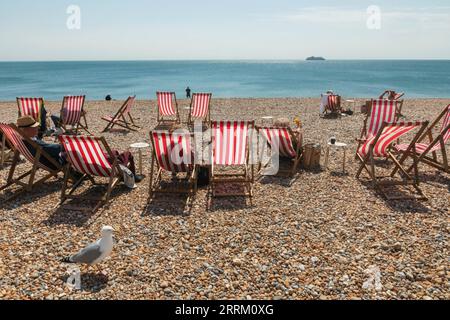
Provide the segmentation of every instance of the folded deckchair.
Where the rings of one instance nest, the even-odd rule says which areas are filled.
[[[180,123],[180,118],[176,96],[175,92],[157,92],[157,98],[158,112],[157,119],[158,125],[162,124],[173,123]]]
[[[190,107],[188,122],[191,126],[196,119],[201,119],[205,123],[210,124],[210,106],[212,94],[210,93],[194,93],[191,100]]]
[[[364,142],[357,150],[357,158],[362,163],[355,177],[359,178],[364,168],[369,175],[375,187],[389,200],[407,199],[412,197],[396,196],[392,196],[385,192],[383,187],[397,185],[412,185],[423,198],[426,199],[422,191],[419,187],[419,180],[417,164],[418,162],[417,156],[413,154],[413,161],[414,174],[410,174],[404,169],[402,165],[407,155],[403,155],[401,159],[397,159],[391,150],[392,144],[400,138],[414,130],[418,131],[407,148],[407,152],[411,152],[420,136],[421,136],[429,122],[392,123],[383,122],[377,134]],[[395,166],[389,177],[381,177],[376,175],[376,167],[375,160],[378,158],[388,158],[392,160]],[[394,176],[399,171],[403,181],[394,180]]]
[[[249,196],[251,201],[253,195],[252,186],[254,179],[254,166],[249,164],[249,130],[254,129],[254,121],[215,121],[211,123],[211,134],[212,144],[210,180],[213,196]],[[244,192],[216,193],[217,185],[228,185],[231,184],[239,184],[243,186]]]
[[[101,118],[109,123],[102,132],[104,132],[112,130],[114,126],[118,126],[132,131],[137,131],[140,127],[136,125],[135,121],[131,114],[131,110],[135,103],[136,96],[126,98],[127,99],[114,116],[105,116]]]
[[[197,191],[197,167],[194,161],[194,153],[192,152],[191,135],[189,132],[181,132],[155,131],[151,131],[150,136],[153,147],[153,153],[151,167],[149,195],[149,202],[155,193],[184,193],[189,195],[189,197],[194,196]],[[173,177],[179,174],[183,174],[187,175],[183,181],[185,185],[179,182],[177,188],[162,188],[161,183],[162,177],[164,172],[171,173]],[[153,175],[156,163],[157,174],[154,182]]]
[[[0,123],[0,129],[14,152],[14,156],[7,180],[7,182],[4,186],[0,187],[0,191],[14,185],[18,185],[23,187],[7,200],[13,198],[25,191],[30,191],[52,177],[57,177],[58,173],[62,170],[62,166],[46,152],[36,143],[22,133],[20,129],[13,124],[8,125]],[[20,161],[20,155],[21,155],[32,164],[32,168],[28,171],[15,178],[14,175],[17,165]],[[46,172],[45,176],[36,181],[36,174],[39,169]],[[27,144],[33,148],[36,151],[34,157],[27,146]],[[26,178],[28,178],[27,182],[21,181]]]
[[[77,136],[79,128],[85,130],[89,135],[92,134],[88,131],[88,127],[84,111],[85,95],[81,96],[64,96],[60,114],[61,118],[61,125],[67,135],[68,132],[72,132]],[[81,120],[83,120],[83,124],[82,125]]]
[[[400,115],[397,108],[397,102],[393,101],[385,100],[381,100],[371,100],[369,109],[363,124],[363,128],[359,139],[356,140],[359,142],[357,151],[361,145],[366,141],[376,135],[384,122],[390,123],[394,122],[398,122]]]
[[[65,151],[68,162],[64,169],[64,183],[62,188],[60,206],[68,199],[80,199],[96,201],[98,203],[93,210],[94,212],[101,206],[105,204],[109,201],[112,190],[123,177],[122,171],[119,165],[118,159],[114,156],[105,139],[96,137],[72,136],[62,135],[58,137]],[[105,192],[98,196],[93,196],[75,195],[74,193],[86,178],[91,181],[93,185],[97,185],[95,177],[107,179],[107,187]],[[71,168],[81,174],[80,178],[76,181],[67,193],[68,186],[69,174]],[[85,208],[78,208],[82,210]]]
[[[275,156],[286,158],[291,160],[292,164],[291,169],[287,170],[279,170],[277,174],[284,175],[293,176],[297,172],[298,166],[302,157],[301,148],[301,143],[297,139],[294,134],[291,128],[267,127],[256,127],[259,134],[259,137],[263,138],[263,143],[267,143],[271,150],[272,154],[272,158]],[[262,164],[262,159],[260,159],[259,166],[259,172]]]
[[[450,173],[449,159],[448,157],[446,144],[450,141],[450,105],[448,105],[441,113],[418,141],[418,142],[412,150],[408,151],[408,145],[402,144],[396,145],[395,148],[398,152],[406,154],[410,157],[413,155],[409,152],[415,152],[418,156],[418,161],[429,165],[443,171]],[[442,119],[442,124],[438,135],[433,139],[433,132],[437,127]],[[440,151],[442,159],[442,163],[438,158],[437,151]],[[410,167],[407,171],[410,172],[414,167]],[[429,143],[424,142],[428,137]]]

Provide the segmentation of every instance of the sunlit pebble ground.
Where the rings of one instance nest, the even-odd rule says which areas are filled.
[[[4,203],[5,193],[0,193],[0,298],[65,299],[169,299],[177,298],[348,299],[356,298],[419,299],[449,299],[448,243],[450,192],[450,176],[421,165],[422,188],[430,201],[385,201],[366,181],[358,181],[355,176],[358,165],[354,158],[355,140],[359,135],[364,117],[357,108],[354,116],[331,120],[318,119],[318,99],[213,99],[212,119],[253,119],[260,122],[262,116],[301,118],[305,133],[305,143],[316,142],[324,146],[331,135],[349,144],[347,175],[340,174],[342,151],[332,152],[330,159],[331,171],[308,172],[301,170],[294,181],[281,178],[270,178],[255,183],[253,205],[243,198],[214,199],[208,207],[207,188],[200,189],[190,210],[186,209],[185,201],[180,197],[159,198],[147,208],[148,177],[133,191],[121,186],[114,191],[111,202],[94,215],[84,212],[56,209],[63,180],[51,180],[42,187],[11,202]],[[65,287],[67,266],[60,262],[61,257],[76,251],[97,238],[102,225],[112,225],[115,229],[116,244],[112,256],[99,266],[106,276],[91,268],[82,268],[82,292],[72,292]],[[139,101],[133,112],[143,127],[138,133],[103,133],[112,148],[127,149],[132,142],[148,141],[148,132],[156,123],[155,101]],[[450,100],[429,99],[425,100],[406,100],[403,114],[410,120],[433,120]],[[102,115],[115,113],[122,101],[106,102],[89,101],[86,105],[90,130],[99,135],[106,123],[100,120]],[[362,285],[368,278],[364,271],[373,264],[381,270],[382,291],[363,290]],[[12,103],[0,103],[1,122],[16,121],[18,107]],[[59,114],[60,102],[46,102],[47,110]],[[150,171],[150,148],[144,153],[144,171]],[[0,183],[4,185],[8,172],[8,167],[0,171]],[[180,109],[185,119],[188,101],[180,101]],[[21,172],[30,164],[20,164]]]

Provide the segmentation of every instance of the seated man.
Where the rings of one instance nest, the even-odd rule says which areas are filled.
[[[22,130],[25,136],[29,138],[38,144],[49,156],[62,165],[64,165],[66,162],[61,155],[62,149],[61,145],[55,144],[47,143],[39,138],[39,124],[30,116],[23,116],[17,119],[17,127]],[[54,165],[45,157],[41,157],[40,160],[41,163],[51,169],[56,169]],[[25,140],[25,144],[32,155],[35,156],[36,152],[35,148]]]

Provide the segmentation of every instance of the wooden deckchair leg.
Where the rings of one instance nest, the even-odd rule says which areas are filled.
[[[151,198],[152,200],[153,194],[153,179],[154,171],[155,157],[153,154],[152,159],[150,175],[149,190],[149,202]]]
[[[16,150],[14,154],[14,157],[13,162],[10,169],[7,180],[8,184],[9,183],[13,180],[13,176],[18,163],[20,159],[20,153]]]
[[[59,205],[60,206],[65,202],[66,198],[66,193],[69,176],[69,170],[70,166],[67,164],[64,169],[64,178],[63,185],[61,191],[61,197]]]
[[[32,189],[35,175],[38,168],[38,164],[40,159],[41,154],[40,149],[38,149],[34,160],[32,170],[30,174],[29,183],[28,181],[27,191],[31,191]]]

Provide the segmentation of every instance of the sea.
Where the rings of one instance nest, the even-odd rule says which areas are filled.
[[[0,62],[0,101],[11,101],[18,97],[42,97],[47,100],[61,100],[64,95],[86,95],[88,100],[102,100],[108,94],[114,99],[123,99],[130,95],[137,95],[137,99],[155,99],[155,91],[175,91],[178,97],[185,97],[185,89],[189,86],[193,92],[212,92],[214,97],[226,98],[237,97],[247,98],[306,97],[318,97],[323,91],[332,90],[344,97],[353,98],[365,98],[379,96],[386,88],[407,93],[405,98],[450,98],[450,60],[338,60],[316,61],[246,61],[90,61],[46,62]]]

